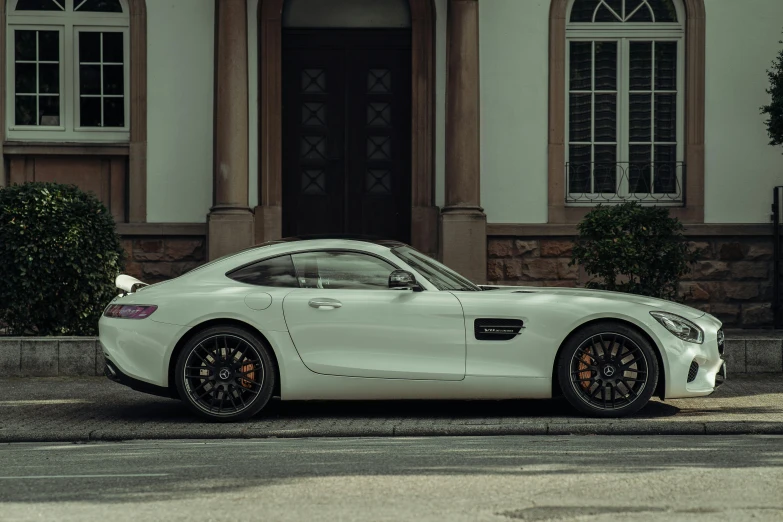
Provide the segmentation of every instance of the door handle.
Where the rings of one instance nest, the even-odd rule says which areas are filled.
[[[315,308],[325,308],[332,309],[339,308],[343,305],[341,302],[335,299],[325,298],[316,298],[309,301],[309,306]]]

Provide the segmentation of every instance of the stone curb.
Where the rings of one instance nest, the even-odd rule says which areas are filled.
[[[0,377],[45,377],[98,376],[103,375],[104,357],[97,337],[0,337]],[[733,374],[758,373],[783,373],[783,332],[770,330],[750,331],[726,330],[725,353],[729,376]]]
[[[97,337],[0,337],[0,377],[46,377],[69,376],[97,376],[103,374],[104,358]]]
[[[148,440],[241,439],[294,438],[403,437],[547,435],[561,436],[572,435],[668,435],[672,436],[695,435],[783,435],[783,423],[773,422],[646,422],[570,423],[533,421],[528,424],[513,425],[403,426],[367,426],[331,428],[271,429],[248,428],[241,425],[219,425],[220,430],[211,425],[190,429],[166,431],[138,428],[61,432],[50,434],[17,434],[0,432],[0,443],[34,442],[39,443]]]

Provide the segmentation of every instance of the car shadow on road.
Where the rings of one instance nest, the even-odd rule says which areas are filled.
[[[469,421],[475,419],[526,419],[547,420],[553,418],[584,418],[563,399],[542,400],[462,401],[431,401],[427,400],[405,401],[288,401],[272,400],[262,413],[250,420],[263,422],[322,420],[322,419],[364,421],[397,420],[456,420]],[[194,415],[179,401],[154,399],[150,401],[139,401],[123,406],[113,405],[111,411],[103,412],[102,418],[169,423],[203,423],[201,419]],[[680,410],[672,405],[653,400],[643,410],[627,418],[646,419],[676,416]]]

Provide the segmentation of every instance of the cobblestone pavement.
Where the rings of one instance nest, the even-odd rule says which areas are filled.
[[[505,401],[306,402],[292,403],[275,402],[264,412],[251,421],[233,424],[206,423],[195,417],[178,401],[142,394],[99,377],[71,378],[0,378],[0,442],[223,438],[481,435],[652,434],[783,434],[783,375],[734,376],[711,397],[661,402],[656,399],[638,414],[630,418],[602,420],[579,417],[564,400]]]

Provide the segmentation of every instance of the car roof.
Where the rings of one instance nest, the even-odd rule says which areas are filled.
[[[270,241],[255,245],[253,248],[270,245],[303,241],[322,240],[346,240],[371,243],[390,248],[394,248],[408,245],[400,241],[374,236],[354,234],[311,234],[307,235],[298,235]]]

